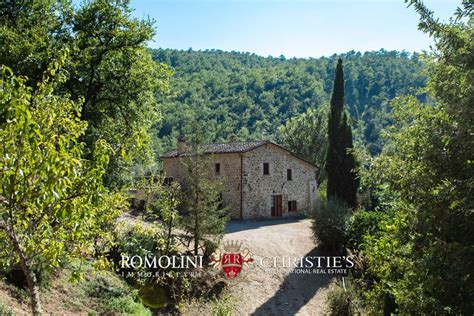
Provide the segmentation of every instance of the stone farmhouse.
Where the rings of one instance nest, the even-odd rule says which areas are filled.
[[[232,138],[229,143],[209,144],[203,146],[203,152],[210,155],[211,163],[210,177],[222,182],[224,186],[222,196],[223,204],[230,208],[230,216],[234,219],[243,219],[285,217],[300,214],[311,208],[316,200],[316,173],[317,167],[293,154],[282,147],[269,141],[236,141]],[[184,137],[179,137],[177,149],[162,156],[163,170],[167,181],[178,181],[183,184],[184,174],[184,168],[180,160],[186,158],[186,145]]]

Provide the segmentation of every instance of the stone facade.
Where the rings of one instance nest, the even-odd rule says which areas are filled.
[[[241,164],[240,155],[236,153],[230,153],[228,154],[212,155],[211,158],[212,163],[208,166],[213,169],[209,171],[211,177],[222,182],[223,186],[222,202],[229,208],[230,216],[233,218],[240,218],[241,192],[240,170]],[[162,158],[163,162],[163,170],[166,177],[172,178],[184,185],[185,174],[183,167],[182,159],[188,159],[185,157],[174,157],[170,158]],[[220,163],[220,173],[216,175],[215,168],[215,164]]]
[[[235,219],[242,219],[284,217],[300,214],[312,208],[316,198],[316,167],[293,155],[283,148],[267,141],[244,146],[237,146],[237,143],[219,144],[218,150],[209,150],[211,160],[210,169],[210,175],[224,184],[223,197],[223,204],[229,207],[231,217]],[[184,178],[184,172],[180,159],[186,159],[186,156],[173,153],[162,157],[165,176],[170,177],[178,181],[182,182]]]

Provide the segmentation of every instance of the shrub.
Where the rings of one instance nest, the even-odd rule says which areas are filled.
[[[319,243],[322,248],[333,251],[340,251],[346,243],[347,235],[347,225],[350,213],[350,208],[341,201],[334,199],[330,199],[326,201],[321,201],[316,204],[313,214],[313,222],[312,227],[315,240]]]
[[[222,296],[211,301],[211,314],[214,316],[223,316],[232,315],[233,312],[236,306],[233,297],[227,294],[222,295]]]
[[[356,292],[354,288],[348,284],[345,289],[340,283],[333,283],[330,287],[328,292],[327,299],[327,307],[328,315],[343,316],[347,316],[360,314],[356,304],[357,300],[357,296]]]
[[[109,300],[113,298],[125,296],[130,292],[130,289],[126,288],[124,284],[122,284],[115,279],[107,275],[102,275],[98,274],[96,277],[85,283],[85,292],[88,297],[92,297],[97,298],[101,300]]]
[[[116,243],[111,254],[118,272],[124,276],[126,281],[138,289],[138,296],[142,304],[153,309],[161,309],[165,312],[173,312],[177,305],[182,302],[191,297],[198,297],[209,291],[209,285],[205,276],[203,277],[198,273],[192,275],[194,268],[182,269],[170,267],[166,268],[154,267],[121,267],[121,255],[146,257],[159,257],[163,255],[174,256],[178,257],[190,254],[184,249],[177,249],[175,242],[167,243],[168,229],[162,229],[162,225],[158,223],[149,224],[147,223],[126,223],[119,225],[116,233]],[[99,284],[98,288],[100,292],[107,292],[107,288],[101,289]],[[206,248],[213,251],[212,245],[205,244]]]
[[[116,297],[111,300],[105,304],[103,314],[113,314],[118,313],[126,315],[135,315],[140,316],[151,315],[151,312],[140,303],[135,301],[133,297],[129,296],[122,297]]]
[[[121,265],[122,255],[146,257],[147,256],[158,256],[162,253],[165,246],[165,241],[160,230],[160,226],[147,224],[138,222],[132,223],[121,222],[117,227],[115,234],[115,244],[110,253],[110,256],[113,261],[118,272],[126,276],[126,280],[130,283],[137,286],[146,284],[149,280],[149,277],[142,276],[142,274],[149,271],[145,268],[137,268],[137,269],[122,267]],[[128,276],[128,272],[134,272],[133,277]]]
[[[355,212],[349,221],[347,230],[348,240],[348,247],[352,250],[356,251],[360,249],[362,245],[364,237],[369,235],[372,236],[376,234],[380,229],[380,224],[383,220],[387,218],[388,214],[386,212],[378,211],[370,211],[360,210]]]
[[[131,288],[114,275],[107,273],[103,273],[95,275],[95,276],[87,282],[84,282],[84,291],[87,297],[96,299],[99,303],[98,310],[101,314],[113,314],[117,313],[129,315],[151,315],[150,311],[140,303],[136,291]]]

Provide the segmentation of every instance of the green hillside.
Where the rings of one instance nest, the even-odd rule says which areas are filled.
[[[230,134],[235,134],[244,139],[266,138],[277,139],[277,129],[290,118],[304,112],[309,108],[317,108],[329,101],[337,58],[343,58],[345,67],[345,97],[358,139],[364,141],[372,154],[378,153],[382,146],[379,136],[381,129],[390,124],[390,112],[389,101],[398,95],[414,94],[417,89],[424,86],[426,80],[423,74],[423,65],[418,54],[384,50],[363,53],[351,51],[345,54],[313,59],[294,58],[290,59],[258,56],[250,53],[226,52],[215,50],[203,51],[159,49],[152,51],[153,58],[158,62],[170,65],[174,71],[171,84],[174,95],[166,97],[163,103],[163,119],[157,127],[162,152],[173,146],[177,134],[189,132],[190,123],[197,118],[204,131],[206,141],[221,141],[227,139]]]

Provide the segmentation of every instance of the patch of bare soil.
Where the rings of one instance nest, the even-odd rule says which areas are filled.
[[[308,219],[293,220],[289,219],[281,220],[252,221],[232,222],[228,224],[227,231],[223,242],[234,240],[241,241],[250,251],[255,260],[255,264],[246,268],[237,278],[242,278],[247,280],[230,287],[229,291],[236,301],[236,308],[234,312],[237,315],[249,314],[256,315],[320,315],[325,314],[325,301],[328,287],[332,281],[332,277],[324,274],[307,273],[288,273],[288,270],[270,272],[259,264],[262,257],[290,257],[323,256],[318,250],[312,238],[311,223]]]
[[[95,295],[90,295],[89,291],[120,291],[127,292],[126,284],[117,276],[113,272],[99,271],[95,271],[91,266],[85,268],[85,275],[83,280],[78,282],[70,282],[71,272],[69,269],[63,269],[52,275],[48,286],[42,286],[40,289],[40,297],[44,315],[64,316],[89,315],[100,315],[103,309],[103,302]],[[0,280],[0,315],[10,315],[10,311],[16,316],[31,315],[29,296],[25,290],[20,289],[13,285]],[[120,313],[112,312],[105,312],[104,315],[120,315]]]
[[[30,311],[27,304],[23,304],[20,302],[26,298],[21,297],[26,295],[16,290],[14,286],[7,285],[3,282],[0,282],[0,315],[6,314],[7,316],[11,311],[16,315],[28,315]]]
[[[69,283],[69,272],[62,271],[52,278],[52,282],[50,287],[41,289],[41,300],[43,311],[45,315],[88,315],[92,310],[86,304],[91,305],[95,305],[85,297],[83,291],[79,288],[78,283]],[[0,281],[0,301],[3,305],[4,312],[13,312],[15,316],[31,315],[29,300],[29,296],[25,290],[21,290],[12,285]]]

